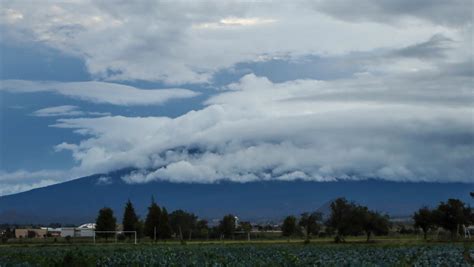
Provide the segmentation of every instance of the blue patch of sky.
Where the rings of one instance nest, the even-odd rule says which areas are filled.
[[[7,44],[0,41],[0,79],[12,79],[35,80],[68,81],[86,81],[91,79],[83,62],[75,57],[63,54],[53,49],[38,45],[18,44]]]
[[[14,171],[18,169],[34,170],[56,168],[67,168],[72,166],[73,162],[68,152],[54,152],[54,146],[64,141],[71,142],[79,141],[79,136],[72,134],[70,130],[66,129],[56,129],[47,126],[55,122],[55,118],[51,117],[39,118],[31,115],[32,112],[45,106],[54,105],[63,99],[61,96],[52,94],[46,97],[44,93],[16,94],[0,92],[3,101],[2,108],[0,142],[1,151],[0,156],[0,169],[6,171]]]
[[[233,68],[225,69],[218,72],[214,78],[214,85],[219,86],[225,85],[233,82],[239,79],[246,74],[254,73],[255,75],[267,77],[271,82],[278,83],[300,79],[332,80],[350,77],[361,69],[358,66],[347,61],[341,57],[307,56],[292,60],[282,59],[274,59],[266,61],[254,62],[245,62],[236,64]]]

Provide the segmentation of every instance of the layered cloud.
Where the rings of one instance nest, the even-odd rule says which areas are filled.
[[[102,103],[127,106],[146,105],[157,105],[162,104],[173,99],[188,98],[195,97],[199,93],[186,89],[173,88],[165,89],[153,89],[145,90],[121,84],[94,81],[86,82],[61,82],[39,81],[13,80],[4,80],[0,82],[0,89],[14,93],[50,92],[52,92],[60,94],[69,97],[97,103]]]
[[[449,4],[444,1],[404,1],[400,2],[363,0],[351,3],[338,1],[327,1],[227,2],[217,1],[190,3],[186,1],[145,1],[137,3],[97,1],[47,2],[3,1],[2,8],[1,31],[8,41],[38,42],[82,58],[86,63],[89,72],[95,77],[101,79],[163,81],[169,83],[203,83],[212,82],[214,74],[220,70],[233,67],[238,62],[251,62],[281,58],[298,58],[308,55],[326,56],[347,54],[354,51],[369,51],[385,47],[397,48],[423,41],[436,34],[442,34],[456,41],[462,41],[472,33],[472,7],[467,0]]]
[[[224,179],[240,182],[273,179],[287,180],[296,179],[318,180],[382,178],[397,181],[453,181],[472,182],[472,165],[474,161],[473,95],[474,73],[472,47],[472,2],[467,0],[445,1],[358,1],[318,0],[320,1],[236,2],[143,1],[139,3],[96,1],[49,1],[45,2],[3,1],[0,10],[0,32],[3,42],[45,45],[82,59],[95,81],[70,82],[12,80],[0,80],[0,90],[16,93],[50,92],[94,103],[124,106],[162,105],[172,100],[196,97],[198,93],[187,89],[173,88],[146,90],[118,83],[139,84],[142,80],[149,84],[187,84],[173,87],[217,88],[204,103],[204,108],[190,111],[178,117],[127,117],[92,113],[81,107],[58,104],[33,112],[37,116],[59,117],[53,127],[69,129],[80,135],[80,141],[74,142],[61,138],[55,151],[70,151],[76,164],[70,171],[0,172],[0,195],[58,182],[75,177],[132,166],[139,170],[122,178],[127,182],[140,183],[157,180],[184,182],[215,182]],[[268,68],[265,75],[245,74],[255,72],[258,64]],[[307,75],[289,74],[293,62]],[[235,80],[219,77],[223,73],[233,73]],[[319,77],[306,80],[300,77]],[[101,183],[109,183],[105,176]]]
[[[145,182],[159,179],[182,182],[212,182],[224,179],[243,181],[274,179],[303,179],[323,181],[338,179],[355,179],[378,178],[399,181],[457,181],[472,182],[472,164],[474,157],[471,76],[445,76],[440,72],[419,74],[403,73],[382,78],[367,74],[361,74],[352,79],[332,81],[300,80],[274,84],[264,77],[247,75],[237,83],[228,86],[228,90],[208,99],[204,109],[190,112],[175,119],[163,117],[114,117],[67,119],[59,120],[55,127],[76,129],[77,133],[84,135],[86,139],[78,144],[63,143],[57,146],[57,150],[70,150],[78,164],[78,169],[98,171],[109,170],[127,166],[143,169],[123,178],[130,182]]]
[[[59,106],[49,107],[37,110],[32,113],[32,115],[39,117],[62,117],[83,116],[87,116],[85,115],[94,116],[105,116],[110,115],[110,113],[96,112],[88,112],[80,110],[80,108],[76,106],[70,105],[61,105],[63,106]]]
[[[458,26],[472,23],[472,1],[468,0],[454,0],[449,2],[441,0],[420,0],[416,1],[406,0],[400,0],[396,1],[386,0],[325,0],[313,2],[313,7],[317,10],[348,21],[375,21],[383,23],[400,23],[400,19],[421,19],[439,25],[443,25]]]
[[[67,173],[63,171],[46,170],[31,172],[23,170],[19,170],[14,172],[8,172],[0,171],[0,196],[30,190],[34,188],[42,187],[57,183],[63,181],[67,175]]]

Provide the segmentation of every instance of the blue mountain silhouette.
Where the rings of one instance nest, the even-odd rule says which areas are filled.
[[[344,180],[329,182],[289,181],[264,181],[241,183],[227,181],[209,184],[185,183],[176,183],[160,181],[143,184],[127,184],[120,178],[132,170],[127,169],[104,174],[97,174],[46,187],[11,195],[0,197],[0,223],[48,223],[55,222],[76,224],[94,221],[99,209],[105,206],[112,207],[120,222],[124,204],[128,198],[132,201],[138,213],[144,218],[152,195],[161,206],[165,206],[169,210],[182,209],[196,213],[199,217],[211,220],[219,218],[225,214],[232,213],[243,219],[255,221],[270,220],[279,220],[289,214],[297,215],[305,211],[314,211],[318,209],[328,210],[328,202],[338,197],[345,197],[376,210],[387,213],[392,216],[408,216],[423,205],[433,206],[450,198],[458,198],[468,203],[473,199],[468,195],[474,188],[474,184],[459,183],[393,182],[375,179],[371,180],[353,181]],[[107,181],[102,177],[108,177]]]

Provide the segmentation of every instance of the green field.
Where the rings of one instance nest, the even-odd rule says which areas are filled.
[[[295,266],[467,266],[472,266],[469,262],[469,257],[474,257],[474,248],[468,244],[458,243],[443,243],[397,242],[385,241],[369,244],[358,242],[344,244],[334,244],[323,242],[315,242],[305,245],[300,242],[250,242],[196,242],[180,245],[175,243],[143,244],[136,245],[124,244],[78,244],[42,245],[38,244],[8,245],[0,246],[0,266],[145,266]]]

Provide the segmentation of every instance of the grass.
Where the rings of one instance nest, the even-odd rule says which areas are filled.
[[[427,244],[446,243],[446,241],[441,241],[431,240],[425,241],[420,236],[414,235],[400,235],[398,236],[379,236],[372,238],[370,242],[366,242],[366,236],[352,236],[346,237],[346,244],[377,245],[406,245]],[[12,239],[5,243],[0,243],[0,248],[4,247],[15,246],[84,246],[93,245],[93,238],[73,238],[69,240],[62,238],[39,238],[37,239]],[[238,240],[196,240],[186,241],[186,245],[203,245],[208,244],[212,245],[241,244],[303,244],[305,239],[294,237],[289,239],[285,238],[261,239],[253,239],[249,241],[240,239]],[[180,241],[175,239],[169,240],[153,242],[147,238],[139,241],[139,245],[181,245]],[[96,244],[100,246],[108,246],[115,245],[119,246],[128,245],[133,245],[133,240],[119,241],[116,244],[114,239],[109,239],[107,242],[103,239],[99,239]],[[311,239],[311,244],[321,244],[334,245],[334,237],[326,237],[322,238],[316,237]],[[467,242],[472,243],[473,241]]]
[[[470,258],[473,254],[472,242],[459,243],[435,242],[423,242],[414,238],[404,239],[396,239],[382,238],[370,243],[363,242],[361,238],[350,238],[350,242],[343,244],[335,244],[326,238],[315,240],[306,246],[301,239],[283,240],[258,240],[249,242],[240,240],[212,241],[190,241],[185,246],[175,241],[159,242],[155,244],[148,242],[135,245],[124,243],[100,243],[96,244],[78,243],[67,244],[61,243],[36,243],[10,244],[0,246],[0,266],[24,264],[20,266],[36,265],[41,266],[136,266],[149,265],[166,266],[170,265],[175,266],[300,266],[311,265],[316,262],[318,266],[411,266],[416,264],[423,266],[470,266]]]

